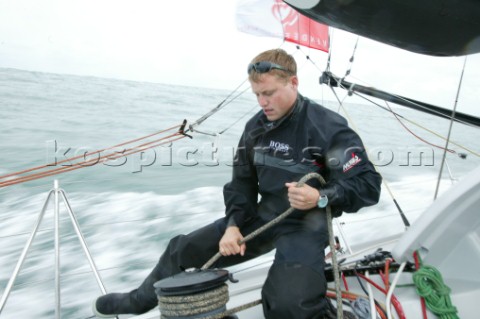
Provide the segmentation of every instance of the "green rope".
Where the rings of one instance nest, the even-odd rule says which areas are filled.
[[[439,271],[434,267],[427,265],[422,265],[413,275],[413,281],[416,287],[416,290],[419,295],[425,299],[426,305],[429,310],[440,318],[443,319],[459,319],[457,313],[457,309],[452,303],[450,297],[450,288],[444,284],[443,279]]]

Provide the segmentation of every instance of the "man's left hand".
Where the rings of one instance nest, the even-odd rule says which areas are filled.
[[[320,196],[320,194],[318,190],[306,184],[302,186],[298,187],[298,182],[285,183],[285,185],[288,189],[288,198],[291,206],[296,209],[301,210],[307,210],[312,208],[317,207],[317,203]]]

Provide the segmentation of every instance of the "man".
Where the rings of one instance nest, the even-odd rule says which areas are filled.
[[[143,313],[158,305],[153,283],[180,272],[182,268],[199,268],[218,251],[224,256],[217,261],[214,267],[223,268],[254,258],[276,249],[275,257],[262,291],[262,300],[265,319],[303,319],[324,318],[328,305],[325,297],[327,284],[324,274],[324,250],[328,243],[328,234],[325,207],[330,204],[334,215],[338,216],[343,212],[357,212],[360,208],[378,203],[381,179],[368,159],[361,140],[348,126],[344,118],[298,94],[298,81],[295,59],[283,50],[276,49],[263,52],[253,59],[248,68],[249,82],[262,110],[249,120],[240,140],[233,169],[232,180],[224,186],[226,216],[192,233],[173,238],[154,269],[138,288],[128,293],[114,293],[99,297],[94,304],[94,310],[98,317],[111,317],[116,314],[131,313]],[[296,210],[279,224],[260,234],[246,244],[238,245],[242,238],[282,213],[291,206]],[[299,187],[296,181],[309,172],[319,172],[327,181],[326,186],[313,182]]]

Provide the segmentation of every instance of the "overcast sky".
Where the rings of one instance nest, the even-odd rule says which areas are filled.
[[[281,46],[281,39],[254,36],[237,31],[235,21],[236,0],[172,1],[146,0],[129,1],[125,0],[0,0],[0,67],[125,79],[226,89],[231,91],[246,78],[246,64],[257,54],[264,50]],[[377,88],[448,108],[453,106],[464,59],[463,57],[437,58],[411,53],[361,38],[357,50],[350,80],[373,86]],[[306,95],[319,99],[326,90],[318,85],[318,77],[326,65],[327,54],[303,48],[304,52],[310,55],[317,67],[307,62],[302,54],[295,54],[300,67],[300,90]],[[459,110],[479,116],[480,91],[478,87],[480,76],[480,54],[468,56],[466,71],[459,101]],[[357,37],[334,29],[332,45],[332,71],[338,75],[344,75]],[[292,45],[282,45],[288,52],[296,51]]]

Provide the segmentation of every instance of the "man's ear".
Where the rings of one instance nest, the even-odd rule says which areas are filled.
[[[290,79],[290,83],[292,86],[292,88],[297,89],[298,87],[299,81],[297,76],[292,76]]]

